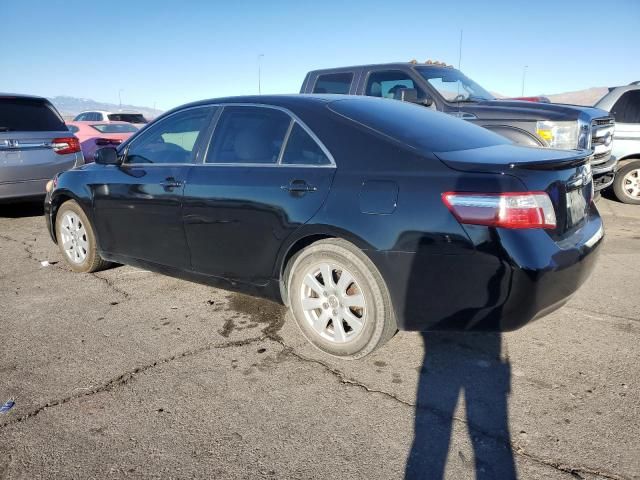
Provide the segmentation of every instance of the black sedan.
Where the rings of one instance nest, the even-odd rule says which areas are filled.
[[[95,162],[63,173],[50,181],[45,206],[50,233],[74,272],[93,272],[115,261],[285,302],[307,340],[330,354],[351,358],[363,357],[387,341],[398,330],[513,330],[563,305],[591,273],[604,234],[601,220],[593,201],[593,186],[587,152],[571,152],[515,146],[502,137],[464,121],[404,102],[363,97],[290,95],[225,98],[192,103],[168,112],[115,149],[99,149]]]

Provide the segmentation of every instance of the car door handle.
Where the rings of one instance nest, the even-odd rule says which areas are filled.
[[[281,186],[281,189],[293,193],[298,193],[313,192],[317,191],[317,187],[310,185],[304,181],[295,180],[286,185]]]
[[[165,189],[169,189],[178,188],[182,186],[184,182],[178,181],[176,181],[174,177],[167,177],[164,182],[161,183],[161,186]]]

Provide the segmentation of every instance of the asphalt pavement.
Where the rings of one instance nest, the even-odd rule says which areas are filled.
[[[77,478],[362,479],[441,478],[453,479],[494,478],[551,479],[640,479],[640,208],[605,199],[598,202],[606,224],[606,240],[596,271],[566,307],[515,332],[497,335],[399,333],[382,349],[360,361],[343,361],[324,355],[306,343],[289,314],[281,305],[125,266],[91,274],[72,274],[49,238],[39,205],[0,206],[0,405],[11,398],[16,404],[0,416],[0,479]]]

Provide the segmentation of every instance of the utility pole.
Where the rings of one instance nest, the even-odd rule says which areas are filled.
[[[525,86],[525,82],[526,74],[528,67],[526,64],[523,69],[522,78],[522,83],[521,96],[524,96]]]
[[[119,104],[119,109],[122,110],[122,109],[121,92],[125,90],[121,88],[118,90]]]
[[[258,93],[260,96],[261,92],[261,65],[262,57],[264,57],[264,54],[259,54],[257,58],[258,62]]]
[[[460,33],[459,49],[458,70],[460,70],[461,66],[462,47],[463,35],[463,31],[461,28]]]

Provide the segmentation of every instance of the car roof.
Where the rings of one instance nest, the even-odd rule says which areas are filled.
[[[368,64],[339,67],[334,67],[326,69],[316,69],[309,72],[310,73],[317,73],[339,72],[347,70],[353,70],[367,68],[382,68],[386,69],[399,68],[427,67],[438,68],[453,68],[446,65],[433,63],[403,62],[391,62],[393,63],[373,64]]]
[[[22,94],[10,93],[0,92],[0,98],[12,98],[29,99],[40,100],[49,102],[49,100],[45,97],[33,95]]]

